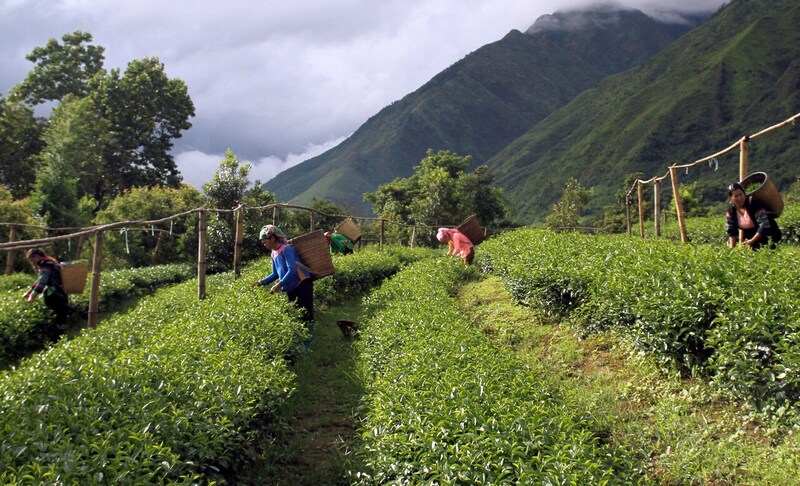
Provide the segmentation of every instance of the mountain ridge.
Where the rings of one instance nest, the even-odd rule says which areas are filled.
[[[279,174],[265,184],[265,188],[275,193],[279,199],[305,204],[315,197],[327,199],[351,209],[369,211],[361,196],[398,177],[408,177],[429,148],[451,151],[473,157],[473,167],[488,160],[542,119],[609,75],[660,50],[689,26],[676,30],[675,24],[660,23],[635,9],[617,12],[625,27],[604,28],[591,32],[592,36],[579,32],[560,35],[532,35],[513,30],[501,39],[480,48],[445,69],[415,91],[379,111],[336,147]],[[589,48],[603,36],[607,39],[606,45],[628,45],[634,38],[638,51],[620,56],[610,54],[599,59]],[[622,49],[606,49],[622,53]]]

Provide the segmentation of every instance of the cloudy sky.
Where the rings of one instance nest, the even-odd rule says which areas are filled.
[[[93,34],[93,44],[105,47],[105,69],[125,68],[131,60],[158,56],[170,77],[185,80],[196,110],[192,128],[177,142],[173,152],[185,181],[199,188],[212,177],[227,147],[243,162],[252,163],[251,180],[266,181],[284,169],[319,154],[341,142],[376,112],[421,86],[439,72],[484,45],[500,39],[513,28],[524,32],[541,15],[588,5],[588,0],[229,0],[0,0],[0,95],[5,96],[12,87],[21,82],[34,65],[24,57],[35,47],[79,29]],[[714,10],[726,0],[619,0],[616,5],[637,8],[651,14],[664,14],[665,7],[690,12]]]

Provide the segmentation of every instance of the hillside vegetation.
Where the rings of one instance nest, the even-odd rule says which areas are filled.
[[[333,149],[283,172],[264,185],[280,199],[305,204],[315,197],[328,199],[364,213],[370,209],[360,196],[398,177],[408,177],[429,148],[472,156],[475,165],[483,163],[536,123],[608,75],[628,68],[658,52],[691,26],[660,23],[638,11],[619,11],[600,9],[589,12],[548,16],[524,34],[514,30],[498,41],[482,47],[446,69],[415,91],[388,106],[365,122],[353,135]],[[581,17],[582,27],[577,30],[567,26],[572,15]]]
[[[623,188],[626,174],[642,171],[647,178],[666,174],[668,165],[694,161],[731,145],[743,136],[750,135],[800,112],[800,31],[800,4],[792,0],[759,1],[734,0],[712,17],[642,65],[603,81],[536,125],[487,162],[518,212],[516,217],[522,221],[541,220],[569,177],[576,177],[583,185],[594,188],[595,196],[586,209],[597,216],[604,205],[613,203],[615,191]],[[753,141],[750,148],[750,170],[766,171],[779,188],[786,188],[797,176],[796,162],[800,157],[796,128],[789,127]],[[731,181],[738,180],[738,152],[734,152],[717,162],[680,173],[681,182],[697,181],[701,192],[709,202],[724,199],[723,188]]]

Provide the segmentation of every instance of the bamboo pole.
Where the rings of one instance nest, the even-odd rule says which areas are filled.
[[[82,236],[79,236],[77,245],[74,259],[76,260],[80,260],[81,258],[84,242],[85,244],[85,235],[80,235]]]
[[[151,263],[154,265],[157,264],[158,259],[162,244],[162,241],[164,233],[163,232],[159,232]]]
[[[5,272],[6,275],[9,275],[13,273],[14,265],[16,254],[16,250],[9,250],[7,253]],[[17,241],[18,237],[16,226],[12,225],[11,224],[9,232],[8,241],[11,242]]]
[[[103,231],[98,231],[95,235],[95,243],[92,262],[92,280],[89,298],[88,320],[87,324],[89,328],[96,328],[99,320],[99,304],[100,290],[101,268],[103,253]]]
[[[380,231],[379,248],[383,248],[384,241],[385,235],[385,220],[381,218],[380,223]]]
[[[630,198],[627,194],[626,197],[626,213],[627,231],[627,235],[630,236],[632,235],[632,230],[631,205]]]
[[[654,182],[654,230],[656,238],[661,236],[660,217],[660,180],[656,179]]]
[[[749,137],[745,136],[740,141],[740,146],[739,144],[740,152],[739,177],[740,181],[745,179],[748,174],[749,148]]]
[[[415,245],[416,235],[416,226],[413,226],[412,228],[412,232],[410,242],[410,246],[412,249]]]
[[[642,182],[637,182],[638,203],[639,223],[639,229],[640,237],[644,239],[644,214],[643,195]]]
[[[235,277],[241,277],[241,265],[243,244],[244,222],[244,210],[243,206],[239,206],[235,214],[236,221],[235,232],[234,260],[233,264]]]
[[[748,173],[749,151],[749,138],[746,136],[741,139],[739,149],[740,147],[739,168],[739,180],[742,181],[747,177]],[[744,234],[744,230],[740,229],[739,232],[739,244],[741,245],[745,239]]]
[[[278,208],[279,207],[275,206],[273,208],[272,218],[272,222],[273,226],[277,226],[278,216]]]
[[[206,296],[206,241],[207,219],[207,215],[206,211],[201,211],[199,215],[198,230],[198,299],[203,300]]]
[[[679,187],[676,167],[672,166],[670,168],[670,174],[674,201],[675,199],[677,217],[682,243],[687,243],[688,241],[682,207],[682,204],[679,192]]]

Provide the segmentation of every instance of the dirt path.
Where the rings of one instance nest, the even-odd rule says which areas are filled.
[[[347,478],[346,451],[351,450],[356,438],[356,412],[363,390],[355,375],[354,361],[351,350],[352,341],[344,338],[337,325],[339,319],[360,320],[361,304],[357,301],[317,315],[315,338],[309,353],[302,356],[294,366],[297,377],[297,390],[281,412],[282,427],[262,440],[263,453],[249,471],[240,471],[240,477],[234,480],[237,484],[314,485],[342,485],[351,483]]]

